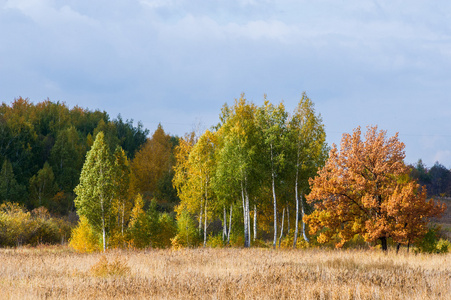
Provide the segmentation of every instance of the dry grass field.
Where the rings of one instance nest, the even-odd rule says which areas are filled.
[[[78,254],[65,247],[44,247],[36,248],[0,249],[0,299],[7,299],[451,299],[451,254],[444,255],[384,254],[378,250],[354,251],[308,250],[234,249],[188,249],[184,250],[112,251],[105,254]]]

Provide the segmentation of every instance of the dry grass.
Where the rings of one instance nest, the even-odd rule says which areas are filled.
[[[39,248],[0,249],[0,291],[2,299],[156,299],[345,299],[447,299],[451,293],[451,255],[411,255],[390,253],[386,255],[378,251],[339,251],[317,250],[276,251],[268,249],[189,249],[177,251],[166,250],[110,252],[106,254],[77,254],[64,247]]]

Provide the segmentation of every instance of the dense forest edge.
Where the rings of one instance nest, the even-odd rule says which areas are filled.
[[[274,105],[266,99],[262,106],[257,106],[242,96],[231,105],[224,105],[220,114],[220,123],[205,132],[191,132],[182,137],[168,135],[160,124],[152,135],[141,123],[123,119],[120,115],[113,119],[104,111],[67,107],[65,103],[46,100],[34,105],[29,99],[17,98],[9,105],[3,102],[0,108],[0,246],[7,247],[30,245],[67,243],[77,251],[88,252],[116,248],[139,248],[252,246],[282,248],[331,247],[380,247],[405,245],[421,252],[447,252],[451,249],[449,241],[451,234],[450,202],[451,194],[451,171],[439,163],[429,168],[420,160],[414,165],[396,167],[386,171],[395,177],[392,194],[408,195],[398,201],[411,199],[411,204],[392,209],[411,213],[409,218],[399,219],[388,213],[387,218],[394,225],[382,232],[363,230],[365,220],[358,224],[354,222],[346,232],[331,223],[346,227],[347,219],[328,220],[321,212],[319,199],[313,199],[312,187],[317,195],[323,195],[312,186],[319,169],[325,169],[335,148],[326,144],[321,116],[315,112],[313,103],[304,93],[295,111],[288,113],[282,103]],[[376,128],[368,128],[381,143],[397,143]],[[349,138],[360,138],[360,128]],[[423,208],[424,218],[415,216]],[[445,202],[448,208],[429,199]],[[358,197],[365,193],[361,191],[351,196]]]

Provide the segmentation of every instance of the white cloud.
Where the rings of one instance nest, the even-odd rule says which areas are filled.
[[[123,116],[147,121],[153,126],[155,117],[172,121],[174,116],[183,123],[191,123],[196,115],[208,120],[216,119],[222,104],[245,92],[251,100],[260,101],[264,92],[274,101],[284,99],[289,109],[295,105],[304,89],[315,102],[332,136],[335,132],[349,132],[357,125],[379,124],[381,129],[404,133],[410,163],[422,157],[429,166],[437,149],[451,149],[451,142],[446,139],[427,144],[422,143],[421,135],[440,134],[451,130],[448,120],[451,112],[449,104],[451,55],[451,3],[446,1],[431,2],[419,1],[371,1],[353,0],[344,2],[328,0],[317,1],[281,0],[254,1],[250,0],[129,0],[14,0],[0,3],[0,100],[9,101],[20,95],[38,101],[47,97],[85,106],[95,103],[96,107],[109,110],[113,116],[122,111],[129,112]],[[443,154],[444,163],[450,166],[451,158]]]

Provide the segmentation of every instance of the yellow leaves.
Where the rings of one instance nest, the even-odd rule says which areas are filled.
[[[134,185],[137,189],[138,192],[144,195],[155,193],[158,181],[165,173],[170,171],[173,163],[171,159],[172,148],[171,150],[170,136],[165,133],[160,124],[150,140],[149,138],[138,152],[137,152],[131,165],[134,176]]]
[[[78,252],[83,253],[90,253],[96,251],[100,251],[101,247],[98,236],[94,232],[86,217],[81,216],[78,225],[73,229],[71,237],[69,241],[69,246]]]

